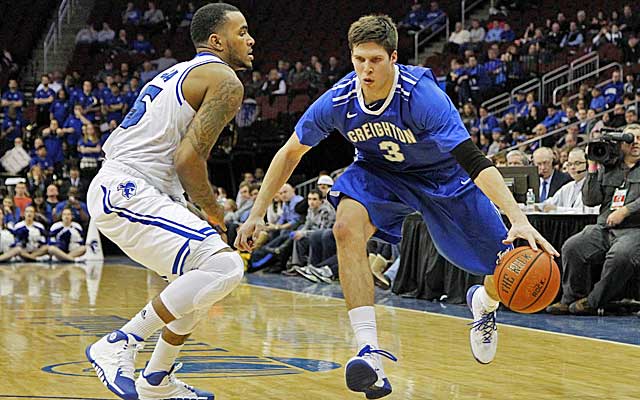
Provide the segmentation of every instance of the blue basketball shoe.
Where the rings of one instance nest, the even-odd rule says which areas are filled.
[[[143,341],[136,338],[132,335],[128,335],[120,330],[117,330],[103,337],[95,343],[87,347],[85,353],[87,358],[92,364],[98,376],[102,382],[108,389],[121,398],[127,400],[138,400],[138,395],[136,390],[134,374],[135,370],[135,359],[139,350],[143,347]]]
[[[467,303],[473,314],[474,321],[471,323],[470,338],[471,350],[474,357],[480,364],[487,364],[493,361],[497,350],[498,340],[498,334],[496,322],[496,316],[497,312],[495,310],[489,311],[485,309],[479,295],[478,289],[482,288],[482,285],[475,285],[468,289],[466,297]]]
[[[143,370],[136,382],[136,386],[139,396],[139,400],[214,400],[214,394],[212,393],[197,389],[179,380],[174,374],[182,367],[182,363],[175,363],[169,371],[152,372],[146,376]]]
[[[345,376],[347,387],[351,390],[357,392],[364,392],[367,399],[377,399],[388,395],[393,391],[389,381],[383,373],[380,367],[381,361],[379,356],[383,356],[395,362],[397,358],[387,351],[376,349],[367,344],[359,351],[357,355],[348,361],[345,368]]]

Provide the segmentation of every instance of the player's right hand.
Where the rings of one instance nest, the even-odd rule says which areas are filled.
[[[262,218],[249,217],[242,225],[238,230],[236,239],[234,245],[238,250],[251,252],[253,249],[254,244],[258,237],[259,233],[265,229],[265,224]]]

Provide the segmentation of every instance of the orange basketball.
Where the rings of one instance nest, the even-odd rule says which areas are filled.
[[[524,313],[534,313],[543,309],[552,303],[558,292],[560,284],[560,271],[552,256],[541,250],[534,250],[526,245],[508,252],[501,258],[494,272],[494,276],[497,292],[502,303],[513,311]]]

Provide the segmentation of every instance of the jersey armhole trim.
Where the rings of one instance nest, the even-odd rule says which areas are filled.
[[[199,66],[212,63],[227,65],[226,63],[220,60],[207,60],[194,65],[193,65],[184,70],[180,76],[176,85],[176,94],[177,100],[180,106],[184,105],[183,104],[184,96],[182,90],[182,85],[187,76],[190,71]]]

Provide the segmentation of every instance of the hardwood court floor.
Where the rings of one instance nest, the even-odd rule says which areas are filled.
[[[493,364],[486,366],[476,364],[469,352],[467,319],[378,305],[378,327],[384,348],[399,357],[399,363],[386,362],[385,367],[394,389],[390,399],[639,399],[638,370],[640,347],[636,346],[501,325],[499,354]],[[182,353],[182,380],[213,392],[219,400],[260,399],[364,399],[363,395],[349,392],[344,385],[343,365],[353,354],[352,334],[343,301],[335,298],[252,285],[244,283],[226,299],[211,309],[207,320],[198,327]],[[0,399],[116,399],[98,381],[84,355],[85,346],[119,326],[164,287],[164,283],[153,274],[143,269],[119,264],[85,266],[34,264],[0,266]],[[138,358],[138,366],[143,367],[153,347],[150,343]]]

